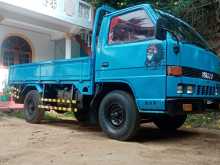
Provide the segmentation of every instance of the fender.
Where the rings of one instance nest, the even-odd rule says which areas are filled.
[[[21,92],[19,94],[19,99],[15,100],[17,102],[15,103],[19,103],[23,104],[25,97],[28,92],[32,90],[36,90],[40,93],[44,92],[43,91],[43,86],[39,84],[27,84],[22,86],[21,87]]]
[[[35,88],[39,93],[42,93],[43,92],[43,88],[42,85],[38,84],[29,84],[27,85],[23,88],[22,93],[23,93],[28,89],[30,88],[31,89]]]
[[[105,95],[109,92],[117,89],[119,90],[123,90],[129,92],[135,99],[135,94],[133,89],[129,82],[121,81],[113,82],[109,81],[107,82],[100,82],[96,84],[96,90],[94,96],[91,101],[90,106],[92,108],[93,108],[97,109],[98,105]]]

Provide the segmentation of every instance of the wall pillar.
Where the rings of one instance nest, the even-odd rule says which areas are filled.
[[[65,36],[65,59],[71,59],[71,36],[73,35],[67,34]]]

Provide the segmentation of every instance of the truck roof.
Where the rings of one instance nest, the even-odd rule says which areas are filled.
[[[124,12],[137,9],[142,8],[148,8],[152,6],[149,4],[139,4],[141,5],[136,5],[131,7],[127,7],[127,8],[116,10],[106,15],[107,16],[115,15],[116,14],[122,12]]]

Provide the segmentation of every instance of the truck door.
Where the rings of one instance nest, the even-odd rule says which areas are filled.
[[[120,14],[107,16],[103,21],[101,33],[99,39],[96,61],[96,82],[122,82],[128,84],[132,89],[135,95],[136,100],[140,110],[142,111],[151,110],[160,110],[164,109],[165,90],[166,60],[166,41],[161,41],[155,38],[155,27],[156,21],[151,18],[147,10],[141,8],[132,11],[126,12]]]

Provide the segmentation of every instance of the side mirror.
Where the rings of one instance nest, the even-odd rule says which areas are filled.
[[[172,33],[172,34],[176,41],[177,42],[173,48],[173,50],[175,54],[179,54],[180,50],[180,43],[179,39],[175,33]]]
[[[160,40],[166,40],[167,35],[167,31],[164,27],[164,22],[163,18],[159,18],[156,25],[156,38]]]

